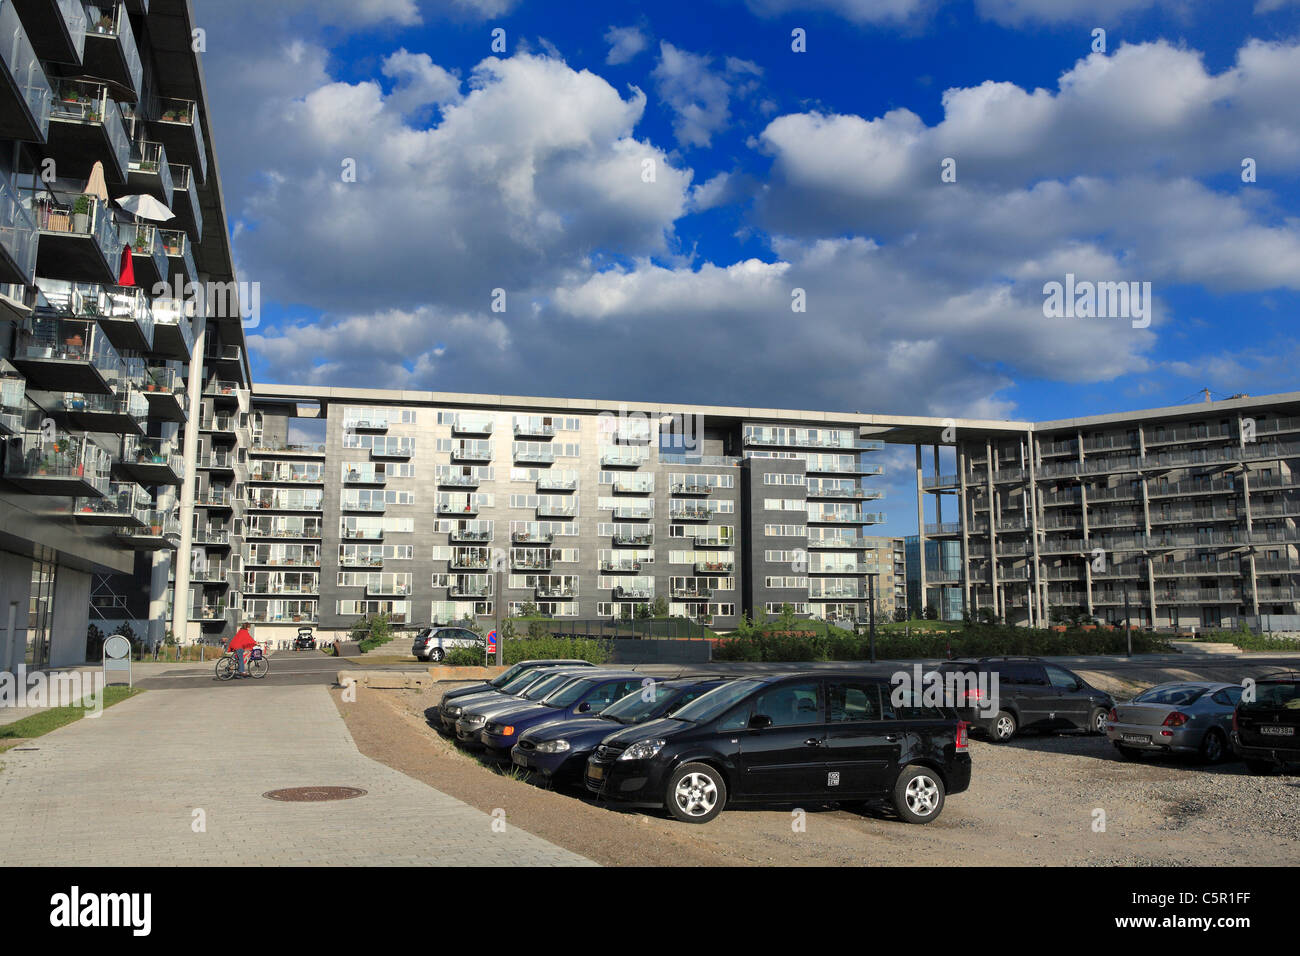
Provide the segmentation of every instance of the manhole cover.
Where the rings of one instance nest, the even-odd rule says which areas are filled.
[[[281,789],[264,792],[263,796],[269,799],[287,802],[321,802],[325,801],[349,799],[366,795],[366,790],[353,787],[325,786],[318,787],[302,787]]]

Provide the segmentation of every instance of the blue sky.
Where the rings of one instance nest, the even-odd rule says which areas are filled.
[[[1038,419],[1183,402],[1208,386],[1214,395],[1294,390],[1300,258],[1300,7],[1296,0],[770,0],[640,4],[385,0],[195,0],[197,19],[210,33],[205,66],[239,277],[262,283],[262,322],[248,333],[257,380]],[[1151,282],[1153,321],[1144,329],[1123,318],[1045,318],[1042,286],[1069,273],[1095,281]],[[893,502],[889,531],[910,531],[905,498]],[[956,182],[941,182],[940,163],[955,159]],[[806,31],[806,53],[791,50],[793,29]],[[1257,181],[1242,182],[1241,162],[1255,160]],[[505,312],[491,311],[494,289],[505,290]],[[803,290],[807,311],[791,311],[794,290]],[[504,53],[491,50],[493,30],[504,30]],[[1094,51],[1094,29],[1105,29],[1105,52]]]

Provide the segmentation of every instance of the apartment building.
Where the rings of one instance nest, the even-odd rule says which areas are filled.
[[[57,666],[86,660],[88,625],[143,621],[151,639],[162,639],[174,578],[187,590],[189,569],[207,568],[213,558],[195,551],[207,529],[238,521],[233,481],[195,468],[200,450],[220,448],[232,415],[247,417],[249,377],[237,302],[214,303],[194,287],[233,286],[234,275],[199,57],[192,42],[195,21],[187,0],[0,0],[0,437],[0,672],[19,665]]]
[[[864,460],[883,443],[859,438],[858,424],[821,413],[348,389],[257,386],[253,393],[252,433],[239,558],[243,617],[258,624],[291,627],[310,622],[326,632],[344,630],[363,615],[385,612],[395,621],[420,623],[514,615],[530,609],[559,618],[619,619],[657,610],[726,629],[761,610],[776,614],[788,603],[800,614],[840,620],[864,617],[872,543],[863,530],[883,520],[870,481],[882,468]]]
[[[1041,423],[944,423],[895,429],[892,435],[917,441],[917,500],[929,495],[936,521],[924,523],[918,541],[927,556],[916,568],[919,586],[961,596],[964,609],[990,608],[1001,620],[1045,624],[1059,613],[1083,612],[1105,621],[1171,628],[1252,626],[1295,630],[1300,623],[1300,585],[1297,546],[1300,541],[1300,393],[1286,393]],[[933,468],[925,473],[925,445],[932,449]],[[936,442],[942,434],[950,439],[947,448]]]

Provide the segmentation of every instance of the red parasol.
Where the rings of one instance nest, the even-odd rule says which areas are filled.
[[[135,282],[133,265],[132,248],[129,242],[123,247],[122,259],[118,281],[118,285],[123,286],[133,286]]]

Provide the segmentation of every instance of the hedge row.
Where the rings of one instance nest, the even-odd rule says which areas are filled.
[[[1068,629],[1064,631],[1001,626],[976,625],[949,632],[915,632],[912,637],[878,632],[875,643],[877,659],[934,659],[948,657],[969,657],[1002,655],[1057,656],[1121,654],[1127,651],[1127,641],[1122,631]],[[755,661],[782,662],[867,660],[870,656],[870,644],[868,639],[837,628],[829,628],[826,635],[810,637],[784,635],[776,632],[763,632],[721,639],[715,645],[713,659],[719,661]],[[1133,653],[1172,652],[1172,645],[1153,635],[1134,631]]]
[[[559,658],[579,659],[599,665],[608,661],[609,653],[604,645],[598,641],[585,639],[572,639],[549,637],[518,638],[504,642],[504,661],[508,666],[524,660]],[[443,663],[449,666],[483,666],[485,658],[485,648],[466,648],[453,649],[447,655]]]

